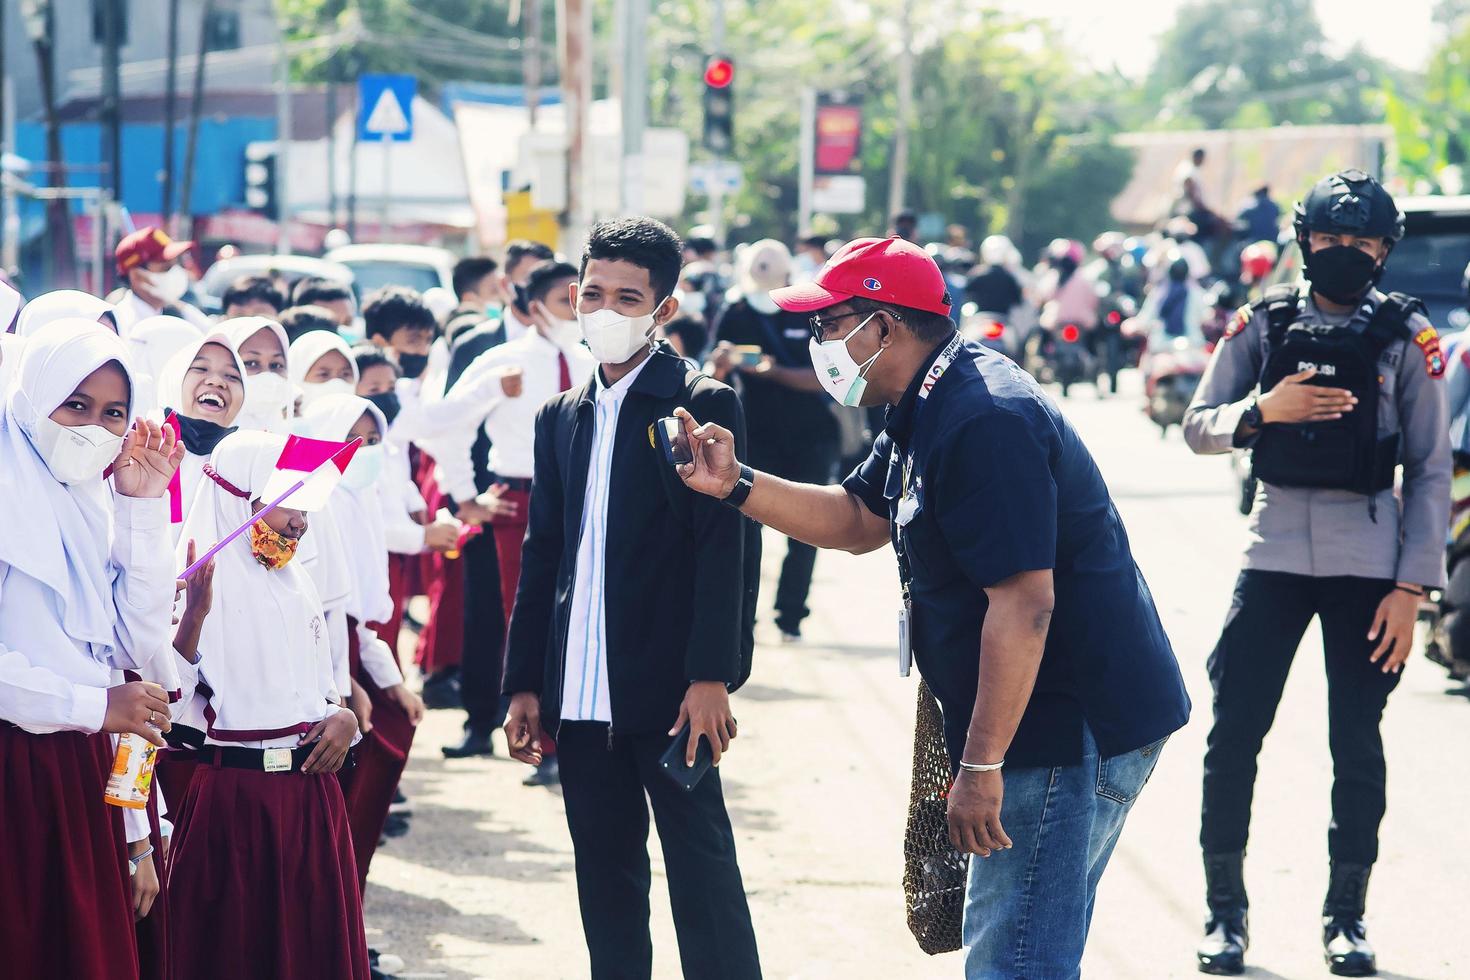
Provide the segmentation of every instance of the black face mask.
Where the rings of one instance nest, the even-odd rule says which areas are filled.
[[[395,391],[390,391],[364,396],[366,400],[370,402],[382,412],[387,422],[391,425],[400,411],[401,407],[399,399]]]
[[[1333,302],[1346,305],[1355,304],[1378,280],[1381,268],[1373,257],[1355,247],[1338,245],[1306,253],[1304,275],[1312,284],[1312,289]]]
[[[232,426],[227,428],[210,421],[192,418],[173,411],[179,423],[181,437],[189,453],[199,456],[208,456],[212,454],[217,444],[227,436],[236,431],[238,427]]]
[[[419,377],[425,369],[429,359],[427,354],[413,354],[399,353],[398,358],[399,366],[404,376],[411,379]]]

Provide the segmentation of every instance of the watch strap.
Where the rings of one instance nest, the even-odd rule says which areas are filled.
[[[740,473],[734,487],[728,496],[723,498],[723,502],[732,507],[738,509],[744,505],[753,487],[754,471],[749,465],[741,464]]]

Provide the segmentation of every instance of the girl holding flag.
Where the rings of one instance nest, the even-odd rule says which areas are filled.
[[[351,453],[351,446],[323,444],[248,430],[220,441],[185,519],[182,541],[226,542],[216,555],[212,592],[223,599],[182,622],[174,644],[184,662],[186,698],[175,717],[206,733],[195,773],[177,816],[169,884],[172,896],[171,959],[178,976],[245,980],[331,977],[365,980],[369,974],[357,878],[338,772],[359,732],[353,713],[340,706],[321,605],[310,578],[292,558],[308,526],[307,510],[319,509]],[[308,473],[311,477],[272,511],[266,508]],[[186,545],[176,553],[181,565],[187,556]]]
[[[175,575],[167,545],[167,510],[162,498],[184,451],[167,429],[139,419],[129,427],[134,392],[124,344],[116,335],[90,318],[54,322],[29,340],[0,413],[0,508],[9,517],[0,522],[0,795],[0,837],[8,846],[0,868],[0,921],[5,924],[4,966],[10,975],[130,979],[139,975],[133,920],[146,915],[158,887],[142,811],[112,808],[102,801],[115,748],[105,732],[133,732],[160,746],[169,727],[167,696],[159,686],[140,682],[112,684],[113,669],[136,669],[166,650]],[[111,465],[111,490],[103,476]]]
[[[353,681],[365,691],[371,703],[372,730],[358,756],[358,767],[343,777],[360,885],[365,888],[368,867],[381,835],[424,705],[420,698],[405,686],[395,651],[369,626],[392,617],[384,523],[378,495],[388,423],[382,412],[373,404],[355,395],[327,395],[312,403],[297,424],[297,431],[317,439],[336,441],[362,440],[362,445],[343,476],[343,486],[327,505],[340,526],[353,528],[353,534],[343,536],[353,583],[347,608],[351,633]]]

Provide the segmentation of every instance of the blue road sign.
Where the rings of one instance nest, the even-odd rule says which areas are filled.
[[[416,78],[410,75],[366,74],[359,77],[358,137],[360,141],[371,142],[385,141],[406,142],[413,137],[412,104],[416,91]]]

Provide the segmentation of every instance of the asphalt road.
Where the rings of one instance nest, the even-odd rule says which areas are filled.
[[[897,677],[894,647],[897,581],[890,554],[833,555],[820,558],[804,645],[780,646],[768,621],[761,623],[754,677],[735,702],[742,733],[722,769],[766,976],[774,978],[960,978],[958,955],[930,958],[918,950],[904,924],[900,876],[916,681]],[[1176,431],[1162,440],[1126,384],[1124,397],[1102,400],[1082,388],[1065,404],[1108,480],[1183,666],[1196,709],[1190,725],[1171,740],[1124,833],[1101,888],[1083,975],[1128,979],[1196,976],[1192,954],[1203,912],[1197,835],[1201,755],[1209,721],[1209,690],[1204,664],[1225,614],[1244,538],[1227,461],[1191,457]],[[461,713],[437,710],[421,729],[403,785],[413,805],[412,832],[381,849],[371,871],[367,905],[369,942],[408,961],[403,976],[537,980],[587,976],[567,833],[557,792],[521,787],[522,766],[503,758],[445,762],[438,748],[457,734]],[[1385,723],[1390,786],[1381,857],[1369,893],[1369,928],[1386,977],[1444,980],[1470,975],[1453,937],[1461,936],[1470,882],[1464,815],[1470,808],[1470,701],[1450,694],[1444,672],[1416,655],[1388,706]],[[1247,875],[1252,901],[1252,977],[1293,978],[1328,976],[1319,953],[1319,912],[1325,881],[1330,768],[1320,639],[1313,630],[1303,645],[1262,757]],[[680,976],[656,839],[653,914],[656,977]],[[767,539],[767,575],[774,573],[782,543]]]

